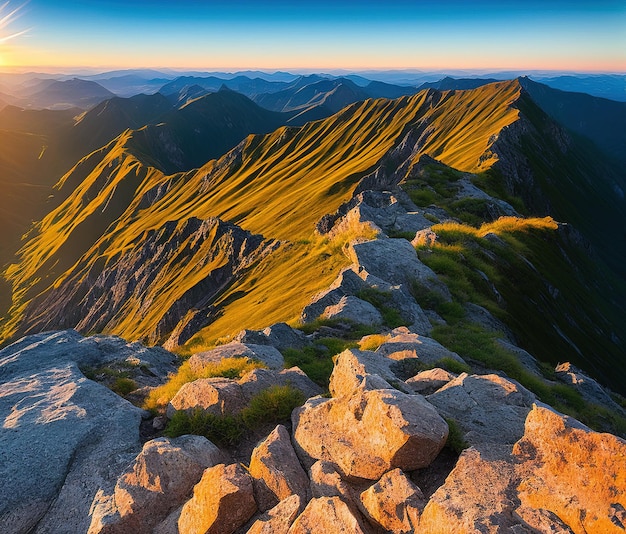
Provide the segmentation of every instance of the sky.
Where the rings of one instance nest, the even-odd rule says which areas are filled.
[[[519,69],[579,71],[626,72],[626,0],[598,0],[587,2],[572,0],[479,1],[389,0],[383,2],[330,0],[304,1],[199,0],[161,1],[100,0],[96,1],[32,0],[25,3],[0,1],[0,68],[91,68],[98,70],[125,68],[157,68],[223,70],[261,69],[268,70],[330,70],[419,69],[425,70],[464,69],[501,70]]]

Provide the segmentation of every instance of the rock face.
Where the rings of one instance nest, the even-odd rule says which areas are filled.
[[[205,469],[218,464],[224,460],[224,454],[214,445],[202,436],[182,436],[175,439],[159,438],[146,443],[141,452],[118,479],[113,495],[108,500],[100,496],[94,504],[91,525],[88,534],[121,534],[129,532],[150,534],[159,522],[165,519],[172,510],[183,504],[190,495],[192,488],[200,479]]]
[[[166,351],[146,349],[136,344],[129,344],[118,338],[103,336],[84,338],[74,331],[61,331],[30,336],[0,351],[0,480],[0,532],[44,532],[65,533],[86,532],[90,522],[90,507],[98,491],[111,492],[119,474],[141,449],[139,438],[139,426],[143,412],[105,387],[86,378],[78,367],[97,367],[134,358],[158,370],[170,367],[174,357]]]
[[[248,529],[247,534],[287,534],[293,522],[300,512],[302,506],[302,502],[299,496],[294,494],[286,498],[273,508],[267,512],[260,518]]]
[[[399,534],[406,534],[418,531],[420,513],[425,504],[425,499],[420,489],[411,482],[401,470],[395,469],[386,474],[375,484],[361,494],[361,502],[368,516],[374,523],[379,525],[387,531]]]
[[[275,506],[281,501],[292,495],[298,495],[302,502],[307,502],[309,497],[309,480],[300,463],[292,446],[289,433],[284,426],[278,425],[253,451],[250,462],[249,473],[255,480],[255,486],[258,505],[261,510],[267,510]]]
[[[443,359],[448,358],[458,361],[460,363],[465,363],[463,359],[457,354],[449,350],[444,347],[434,339],[413,333],[405,328],[401,327],[394,330],[391,337],[384,343],[379,346],[376,352],[389,358],[395,360],[403,360],[409,358],[416,358],[422,363],[429,365],[435,365]]]
[[[167,415],[171,418],[176,411],[192,411],[199,408],[214,415],[232,415],[239,412],[247,405],[240,386],[236,381],[225,378],[216,377],[214,378],[200,379],[184,384],[170,402],[167,408]]]
[[[333,462],[348,476],[377,480],[387,471],[396,467],[409,471],[429,465],[444,445],[448,434],[448,426],[431,404],[420,396],[408,395],[394,389],[379,389],[369,390],[362,386],[351,395],[327,400],[319,398],[310,399],[303,407],[294,410],[292,416],[296,449],[306,457]]]
[[[192,498],[183,506],[178,523],[178,528],[180,532],[188,534],[231,534],[250,519],[257,509],[253,493],[252,479],[239,464],[226,465],[220,464],[205,471],[199,483],[195,486]]]
[[[329,534],[351,533],[358,534],[371,532],[360,519],[356,517],[346,504],[338,497],[321,497],[316,499],[311,500],[303,512],[292,525],[288,532],[290,534],[312,534],[322,532]]]
[[[466,449],[443,485],[432,495],[420,519],[420,532],[494,532],[507,531],[572,532],[577,533],[600,532],[623,532],[625,528],[624,518],[626,487],[626,477],[623,466],[626,455],[626,443],[615,436],[593,432],[576,421],[545,408],[535,406],[527,417],[524,437],[513,446],[493,445]]]
[[[355,323],[367,325],[371,326],[376,325],[382,325],[383,321],[382,315],[372,304],[357,297],[349,295],[343,295],[337,304],[327,306],[321,314],[321,318],[328,319],[346,319]]]
[[[443,386],[448,383],[457,376],[441,368],[434,368],[419,373],[413,377],[405,381],[407,385],[413,392],[425,395],[431,394],[435,392]]]
[[[272,250],[273,244],[234,225],[215,218],[203,220],[192,218],[185,220],[168,222],[160,228],[148,231],[140,239],[139,244],[106,264],[78,265],[62,283],[34,302],[24,316],[30,332],[56,328],[76,328],[81,331],[101,331],[123,322],[129,313],[129,303],[137,303],[132,311],[137,321],[152,321],[154,325],[146,340],[150,343],[167,342],[166,347],[173,348],[182,344],[209,321],[216,312],[207,302],[250,265]],[[153,311],[157,301],[165,294],[155,273],[166,273],[170,269],[178,269],[183,264],[194,265],[189,279],[197,279],[196,283],[189,285],[168,301],[169,306],[156,321],[147,315]],[[140,305],[145,302],[151,302],[152,306]],[[189,243],[185,248],[181,247],[181,243]]]
[[[496,375],[469,375],[463,373],[426,398],[443,414],[455,420],[463,430],[465,440],[472,444],[489,442],[507,444],[514,444],[524,434],[524,422],[535,400],[535,396],[519,384]]]
[[[219,346],[211,350],[195,354],[189,359],[189,364],[193,370],[199,370],[209,363],[216,363],[225,358],[246,358],[260,361],[267,365],[270,369],[282,369],[284,365],[284,359],[281,353],[275,347],[270,346],[234,342]]]

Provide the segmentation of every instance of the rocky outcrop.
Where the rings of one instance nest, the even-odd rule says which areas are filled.
[[[415,358],[421,363],[428,365],[434,365],[447,358],[452,359],[460,363],[465,363],[463,359],[457,354],[447,349],[434,339],[410,332],[407,328],[399,327],[391,332],[391,336],[375,350],[376,352],[390,359],[399,361],[411,358]]]
[[[379,481],[361,494],[360,501],[369,520],[375,524],[379,525],[387,531],[396,534],[406,534],[418,531],[419,521],[419,516],[425,505],[425,499],[420,489],[399,469],[395,469],[385,474]]]
[[[410,390],[421,395],[428,395],[435,392],[455,378],[457,376],[441,368],[434,368],[419,373],[413,377],[405,381]]]
[[[109,498],[100,494],[93,504],[91,525],[88,534],[122,534],[129,532],[150,534],[156,525],[165,519],[172,510],[182,505],[189,497],[194,486],[201,478],[204,470],[220,463],[225,459],[225,455],[214,445],[202,436],[182,436],[175,439],[159,438],[146,443],[141,452],[118,479],[114,492]]]
[[[294,494],[281,501],[280,503],[257,519],[247,531],[247,534],[286,534],[294,521],[302,509],[302,503],[301,499],[298,495]]]
[[[252,344],[246,343],[232,342],[227,344],[219,346],[211,350],[198,353],[191,356],[189,360],[189,364],[192,369],[196,371],[200,370],[209,363],[218,363],[225,358],[246,358],[263,362],[268,368],[281,370],[284,366],[284,359],[281,353],[273,346]]]
[[[563,382],[574,387],[581,395],[583,399],[587,402],[593,403],[607,407],[613,411],[626,415],[626,411],[612,399],[605,389],[595,380],[584,373],[569,362],[565,362],[556,366],[555,371],[557,378]]]
[[[337,534],[350,532],[356,534],[366,534],[372,531],[350,509],[339,497],[321,497],[311,500],[303,512],[294,522],[288,532],[290,534],[311,534],[322,532],[329,534]]]
[[[258,505],[261,510],[267,510],[275,506],[281,501],[292,495],[298,495],[303,503],[309,502],[309,480],[300,463],[292,446],[289,433],[284,426],[278,425],[253,451],[251,457],[249,471],[255,482],[255,492]]]
[[[313,464],[312,459],[329,461],[337,464],[346,476],[377,480],[385,472],[396,467],[409,471],[428,466],[444,446],[448,433],[447,425],[432,406],[423,397],[408,395],[394,389],[368,389],[366,385],[349,395],[330,399],[314,398],[293,412],[294,445],[307,465]]]
[[[443,485],[432,495],[420,519],[420,532],[481,532],[520,531],[589,533],[594,532],[623,532],[626,527],[624,520],[626,485],[623,464],[626,453],[626,443],[615,436],[593,432],[571,418],[559,414],[545,407],[535,406],[527,417],[524,435],[513,447],[493,444],[465,450]]]
[[[63,331],[29,336],[0,351],[0,447],[2,459],[0,463],[0,530],[4,532],[44,532],[65,533],[86,532],[90,523],[90,507],[96,495],[112,492],[119,474],[141,449],[139,426],[144,413],[102,385],[87,379],[79,369],[88,367],[94,368],[121,363],[131,366],[145,365],[159,373],[172,368],[173,356],[162,349],[147,349],[137,344],[129,344],[119,338],[104,336],[84,338],[74,331]]]
[[[190,534],[231,534],[248,521],[256,511],[257,507],[254,498],[252,480],[240,464],[227,465],[221,464],[205,470],[201,480],[194,486],[193,497],[183,506],[178,523],[178,531]]]
[[[293,348],[300,349],[311,344],[306,336],[302,331],[292,328],[285,323],[277,323],[260,331],[252,330],[243,330],[236,336],[233,341],[245,344],[252,344],[271,345],[281,351],[288,348]]]
[[[270,369],[252,369],[238,380],[220,377],[200,379],[184,384],[168,404],[166,412],[169,419],[178,411],[185,411],[190,413],[197,409],[216,415],[233,415],[242,411],[253,397],[262,391],[274,386],[283,386],[287,385],[302,392],[306,399],[322,392],[321,388],[313,382],[299,368],[295,367],[278,372]]]
[[[324,319],[346,319],[354,323],[372,326],[376,325],[379,326],[384,322],[381,314],[372,304],[357,297],[349,295],[345,295],[340,298],[338,303],[334,305],[330,305],[325,308],[320,317]]]
[[[519,384],[496,375],[469,375],[463,373],[426,398],[437,407],[440,413],[455,420],[462,429],[466,441],[472,444],[489,442],[507,444],[514,444],[523,434],[526,417],[536,399],[534,395]]]

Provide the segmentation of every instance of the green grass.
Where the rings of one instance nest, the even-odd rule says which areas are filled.
[[[286,384],[285,386],[273,386],[261,391],[250,400],[249,405],[236,415],[219,415],[211,414],[199,408],[189,412],[183,411],[176,412],[169,421],[164,433],[171,438],[186,434],[202,435],[219,446],[224,447],[233,446],[245,435],[262,426],[288,421],[294,408],[303,404],[305,400],[304,393]]]
[[[201,378],[224,377],[233,379],[237,379],[253,369],[267,367],[261,362],[244,358],[224,358],[219,362],[209,363],[199,370],[192,369],[188,362],[184,362],[178,370],[176,374],[171,377],[168,382],[152,390],[145,401],[144,408],[150,410],[165,406],[176,394],[184,384]]]
[[[462,453],[461,452],[469,447],[469,445],[463,436],[463,433],[458,424],[454,419],[449,418],[445,418],[449,430],[448,435],[445,446],[446,447],[451,450],[458,455]]]
[[[357,347],[357,343],[353,340],[349,340],[338,338],[323,338],[316,341],[314,345],[306,347],[302,349],[288,348],[283,351],[283,355],[285,360],[285,367],[297,366],[305,372],[309,377],[313,381],[324,388],[328,387],[329,379],[333,369],[333,356],[348,348],[353,348]]]
[[[392,329],[401,326],[406,326],[407,322],[393,305],[393,298],[391,293],[373,288],[366,288],[359,291],[356,295],[359,298],[368,302],[378,309],[383,319],[383,324]]]
[[[122,377],[118,377],[111,386],[112,391],[122,396],[128,395],[128,394],[137,389],[137,385],[135,381],[129,378]]]

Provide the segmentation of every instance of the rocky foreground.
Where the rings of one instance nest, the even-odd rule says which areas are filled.
[[[72,329],[25,337],[0,352],[0,533],[299,533],[418,532],[605,533],[626,531],[626,441],[609,433],[598,433],[540,401],[537,396],[504,373],[452,352],[430,337],[433,322],[444,320],[419,306],[407,286],[422,282],[443,301],[450,301],[449,291],[419,259],[409,240],[384,237],[348,246],[347,252],[354,264],[343,271],[328,290],[316,296],[301,314],[303,324],[325,319],[307,335],[280,322],[261,331],[244,330],[230,343],[194,355],[184,364],[193,377],[163,402],[159,413],[138,409],[147,395],[177,371],[178,357],[160,348],[148,348],[110,336],[83,337]],[[234,446],[218,446],[201,435],[163,436],[162,429],[179,414],[203,413],[221,417],[240,415],[256,396],[274,386],[289,386],[304,402],[279,424],[260,429]],[[327,392],[297,367],[284,368],[287,353],[315,346],[321,336],[337,335],[357,324],[377,331],[335,356]],[[344,222],[370,220],[386,232],[393,224],[418,235],[428,224],[420,214],[408,212],[389,194],[366,194],[342,215]],[[464,313],[483,328],[503,332],[500,342],[538,382],[553,387],[540,373],[537,360],[514,344],[505,327],[484,308],[467,304]],[[586,402],[623,413],[604,388],[567,363],[554,373]],[[241,376],[200,377],[207,367],[231,357],[257,363]],[[385,327],[383,313],[391,307],[407,326]],[[362,296],[384,294],[386,306],[376,306]]]

